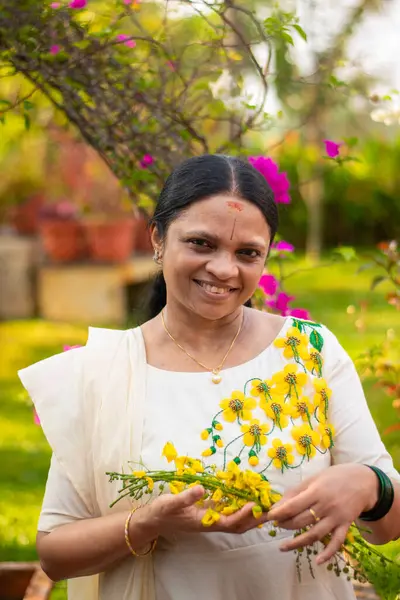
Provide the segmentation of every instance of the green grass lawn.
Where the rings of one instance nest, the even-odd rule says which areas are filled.
[[[31,403],[24,393],[17,377],[17,370],[48,356],[61,351],[64,344],[85,343],[87,328],[63,324],[53,324],[40,321],[21,321],[0,324],[0,557],[0,561],[12,561],[33,560],[37,558],[34,544],[37,524],[50,457],[50,450],[40,428],[33,424]],[[381,342],[390,328],[400,333],[400,313],[386,304],[382,288],[369,293],[370,272],[355,275],[356,267],[354,263],[342,263],[327,268],[304,271],[287,281],[287,290],[297,297],[296,305],[310,309],[313,319],[326,325],[333,330],[353,358],[370,346]],[[365,387],[371,410],[381,432],[397,419],[390,401],[377,389],[367,382]],[[400,440],[397,432],[383,438],[398,467],[400,466]],[[348,315],[347,308],[351,305],[356,307],[367,302],[367,310],[364,316],[365,330],[360,332],[354,324],[359,315]],[[52,600],[60,600],[66,598],[63,583],[53,593]]]

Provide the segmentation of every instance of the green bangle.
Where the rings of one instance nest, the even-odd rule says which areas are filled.
[[[362,521],[371,522],[378,521],[388,514],[394,502],[394,490],[393,485],[389,477],[380,469],[374,466],[368,465],[364,465],[369,467],[376,475],[379,481],[379,489],[378,500],[374,507],[371,510],[361,513],[359,517]]]

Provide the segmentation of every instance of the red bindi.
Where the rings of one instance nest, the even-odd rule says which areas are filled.
[[[227,205],[231,208],[239,212],[240,212],[244,210],[244,206],[239,202],[233,201],[227,201]]]

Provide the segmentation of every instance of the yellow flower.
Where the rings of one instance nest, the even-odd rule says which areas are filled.
[[[237,504],[236,500],[233,500],[231,504],[224,507],[221,513],[226,516],[229,516],[233,514],[239,510],[239,506]]]
[[[133,473],[134,477],[138,478],[142,478],[146,477],[147,473],[147,472],[143,470],[141,471],[133,471]]]
[[[345,543],[346,544],[353,544],[355,540],[355,538],[354,534],[350,531],[349,530],[346,536]]]
[[[279,348],[284,348],[284,357],[288,359],[295,358],[299,358],[301,353],[305,357],[308,353],[308,345],[309,341],[307,336],[301,333],[299,329],[295,327],[291,327],[287,330],[285,338],[279,338],[275,340],[274,345]]]
[[[316,378],[313,382],[316,393],[314,397],[314,403],[318,410],[318,418],[320,422],[326,422],[328,414],[329,400],[332,394],[332,390],[328,386],[327,381],[323,378]]]
[[[252,509],[252,513],[255,519],[258,519],[262,517],[263,513],[262,507],[258,505],[255,505]]]
[[[252,419],[248,425],[243,425],[241,428],[242,433],[244,434],[243,439],[245,445],[253,447],[254,445],[259,450],[260,447],[266,444],[267,440],[267,434],[269,430],[269,426],[265,424],[260,425],[259,419]]]
[[[252,417],[251,411],[256,407],[256,401],[252,398],[246,398],[242,392],[238,391],[234,391],[229,398],[225,399],[220,402],[220,407],[223,409],[222,416],[227,422],[233,422],[238,419],[246,421],[250,420]]]
[[[201,473],[204,471],[204,467],[200,460],[196,459],[190,459],[192,458],[188,459],[188,464],[195,472],[196,473]]]
[[[298,366],[295,364],[289,364],[284,367],[283,371],[274,374],[272,379],[276,384],[276,391],[285,396],[296,396],[296,389],[299,395],[300,388],[304,387],[307,382],[307,375],[303,372],[298,372]]]
[[[312,373],[316,373],[320,376],[322,372],[323,359],[320,353],[316,349],[312,349],[309,353],[308,357],[302,357],[307,370]]]
[[[261,405],[268,417],[272,419],[275,423],[281,430],[289,425],[289,416],[291,413],[291,409],[290,405],[285,403],[284,400],[278,398],[274,399],[268,403]]]
[[[184,490],[185,486],[186,485],[182,482],[176,481],[172,481],[170,482],[169,483],[169,487],[172,494],[176,494],[180,493]]]
[[[293,447],[292,444],[285,444],[279,439],[277,438],[272,441],[273,448],[268,449],[268,455],[272,460],[273,466],[282,471],[287,468],[294,463]]]
[[[154,488],[154,482],[152,478],[151,477],[147,477],[146,479],[148,484],[148,488],[150,492],[152,492]]]
[[[188,457],[186,456],[175,457],[174,461],[177,471],[183,471],[184,468],[187,463]]]
[[[272,380],[266,380],[256,379],[251,382],[251,389],[250,394],[254,397],[258,397],[265,401],[267,397],[270,397],[271,391],[273,384]]]
[[[321,436],[307,424],[303,424],[303,425],[293,428],[291,433],[296,442],[296,448],[300,455],[305,455],[309,458],[311,458],[315,455],[316,451],[316,447],[320,442]]]
[[[329,424],[323,423],[325,424],[319,424],[318,429],[321,435],[321,446],[325,449],[329,449],[333,447],[333,438],[335,434],[334,426]]]
[[[291,407],[291,415],[294,420],[301,417],[304,422],[309,422],[313,409],[312,405],[307,397],[304,396],[299,398],[295,397],[291,397],[289,403]]]
[[[162,456],[163,456],[167,459],[168,463],[173,462],[178,455],[178,454],[174,446],[171,442],[167,442],[164,447],[163,449]]]
[[[223,493],[221,489],[219,488],[217,488],[214,492],[212,498],[213,501],[217,503],[218,502],[220,502],[223,497]]]
[[[209,527],[211,526],[220,519],[220,514],[214,510],[212,509],[208,509],[204,515],[201,521],[204,527]]]

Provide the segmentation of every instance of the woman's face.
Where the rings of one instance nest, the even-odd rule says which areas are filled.
[[[230,195],[218,195],[194,203],[171,223],[162,244],[158,243],[157,234],[153,230],[153,241],[160,250],[162,256],[163,272],[167,288],[167,302],[180,305],[206,319],[215,320],[231,314],[251,297],[257,285],[264,268],[270,242],[270,231],[263,214],[254,204]]]

